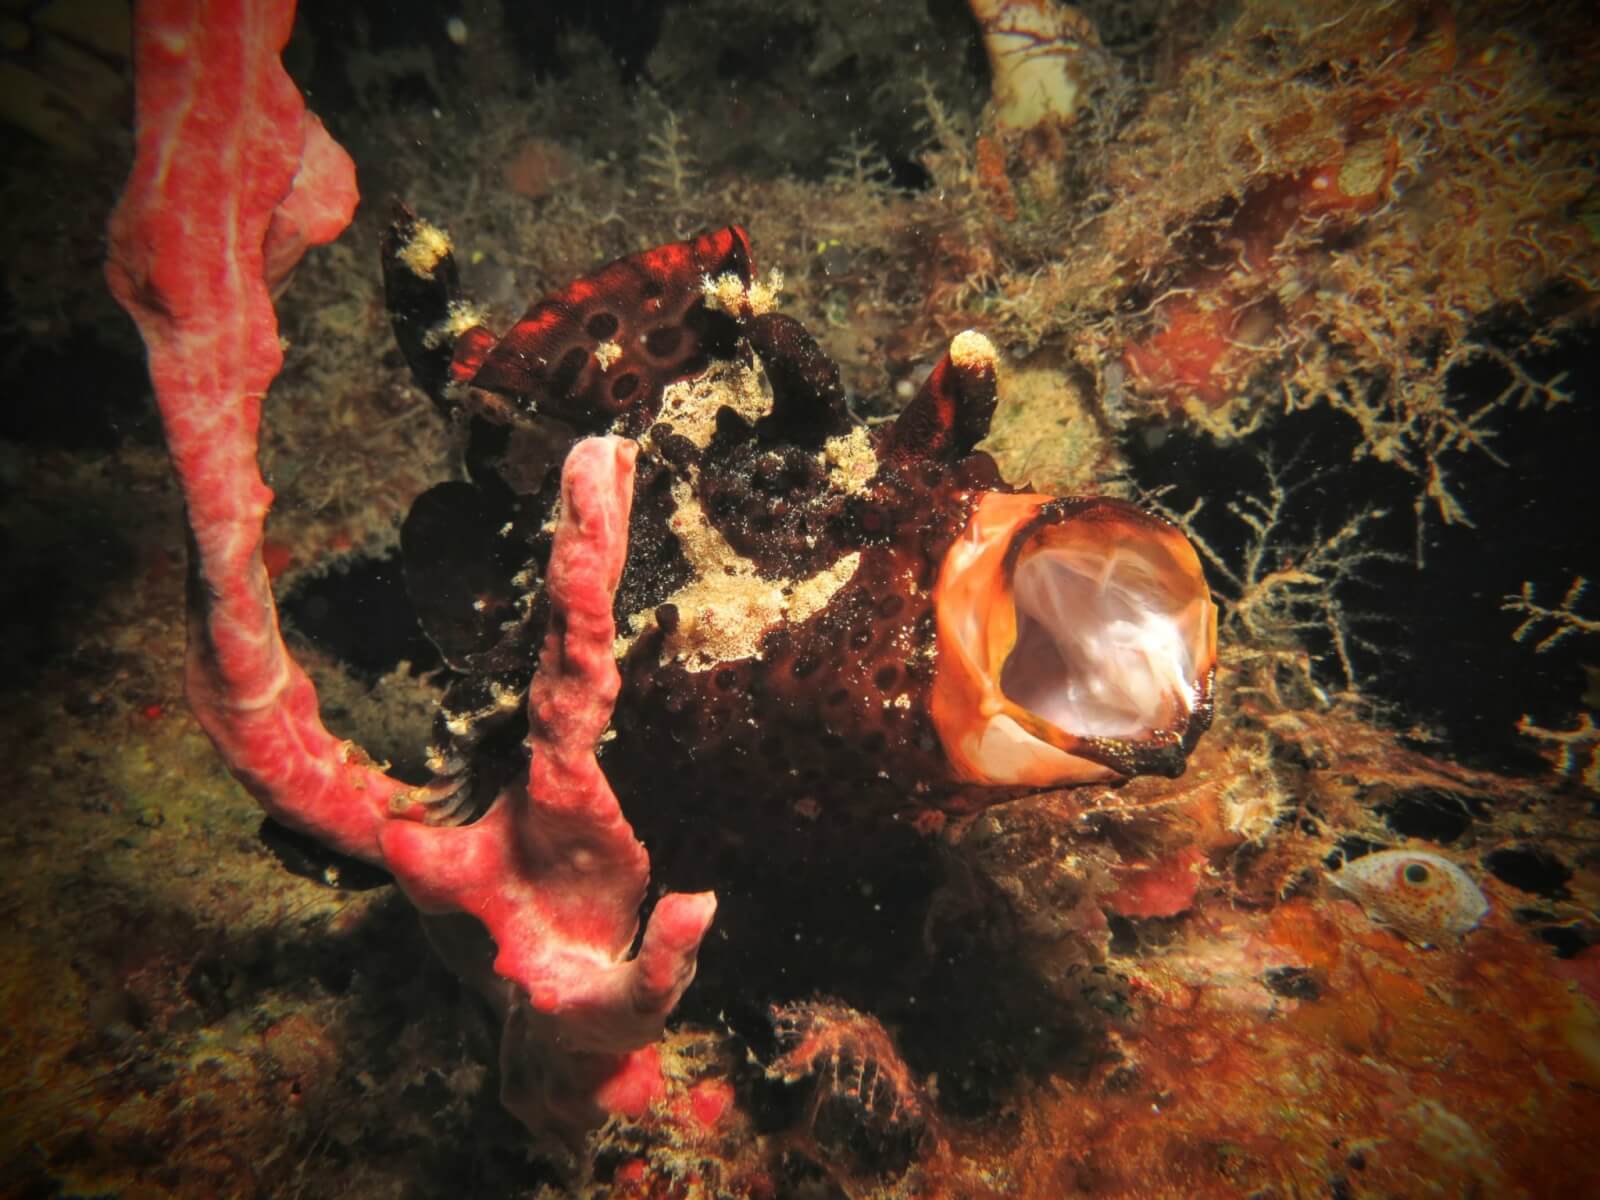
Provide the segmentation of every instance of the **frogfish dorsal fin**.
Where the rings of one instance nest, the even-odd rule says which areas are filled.
[[[739,333],[735,319],[708,306],[701,281],[733,274],[747,287],[754,272],[747,234],[732,224],[714,232],[621,258],[533,304],[511,330],[497,342],[481,328],[467,331],[458,341],[451,373],[456,380],[508,396],[527,411],[554,416],[588,433],[610,428],[623,433],[639,433],[654,419],[665,386],[702,370],[712,355],[730,353]]]

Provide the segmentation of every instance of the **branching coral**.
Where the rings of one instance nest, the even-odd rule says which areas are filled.
[[[1578,612],[1589,582],[1584,576],[1576,576],[1555,608],[1538,602],[1535,584],[1525,580],[1519,594],[1504,597],[1502,609],[1520,615],[1524,618],[1510,636],[1522,645],[1537,638],[1532,648],[1535,654],[1545,654],[1572,638],[1600,636],[1600,620]],[[1574,727],[1565,731],[1544,727],[1525,713],[1516,724],[1519,731],[1544,743],[1549,760],[1562,775],[1580,779],[1586,787],[1600,792],[1600,732],[1590,711],[1579,712]],[[1592,686],[1585,702],[1594,704],[1594,690]]]
[[[1362,435],[1356,454],[1398,467],[1419,480],[1415,506],[1418,565],[1425,563],[1425,522],[1430,509],[1445,525],[1474,524],[1451,476],[1455,456],[1476,451],[1498,465],[1506,465],[1493,447],[1496,422],[1510,410],[1546,409],[1568,402],[1562,375],[1541,379],[1530,370],[1526,360],[1550,342],[1546,335],[1532,340],[1515,355],[1471,333],[1471,318],[1459,312],[1448,331],[1437,328],[1442,309],[1436,300],[1413,293],[1410,272],[1398,280],[1370,256],[1333,255],[1327,266],[1339,285],[1322,298],[1322,332],[1279,340],[1275,348],[1289,356],[1291,365],[1281,381],[1284,410],[1296,411],[1324,404],[1354,420]],[[1499,368],[1505,381],[1500,391],[1468,411],[1457,394],[1455,372],[1479,362]],[[1385,362],[1364,369],[1357,362],[1376,351]]]
[[[1554,328],[1581,315],[1600,278],[1600,255],[1582,216],[1592,205],[1593,114],[1567,97],[1581,82],[1572,71],[1548,71],[1528,33],[1509,33],[1490,18],[1393,4],[1314,10],[1259,0],[1240,7],[1210,53],[1192,53],[1147,92],[1143,109],[1100,151],[1090,130],[1078,128],[1067,152],[1090,165],[1090,177],[1066,202],[1038,210],[1019,205],[1004,165],[960,158],[940,148],[941,185],[955,184],[968,250],[938,298],[985,322],[992,337],[1026,349],[1057,342],[1136,414],[1178,415],[1224,439],[1245,436],[1280,412],[1327,406],[1354,420],[1362,436],[1356,454],[1394,466],[1415,478],[1419,561],[1428,519],[1471,524],[1458,461],[1467,452],[1494,460],[1494,428],[1514,410],[1551,407],[1567,398],[1561,378],[1542,378],[1532,364]],[[1463,368],[1490,362],[1506,373],[1505,388],[1485,404],[1461,398]],[[1541,326],[1532,337],[1506,326]],[[1116,385],[1126,367],[1135,386]]]
[[[1359,677],[1350,651],[1377,649],[1355,629],[1358,622],[1373,618],[1348,608],[1341,593],[1375,563],[1404,561],[1402,557],[1370,542],[1371,527],[1388,515],[1384,510],[1366,506],[1349,517],[1332,534],[1317,534],[1302,542],[1285,540],[1284,522],[1295,493],[1314,482],[1310,476],[1286,483],[1296,463],[1282,465],[1263,457],[1264,490],[1226,503],[1226,511],[1248,529],[1240,556],[1232,558],[1216,549],[1195,526],[1207,504],[1202,496],[1181,512],[1171,509],[1162,498],[1171,489],[1161,489],[1145,499],[1184,530],[1226,586],[1218,591],[1227,603],[1223,629],[1246,648],[1279,652],[1296,649],[1307,641],[1326,643],[1339,671],[1344,691],[1359,691]]]
[[[699,171],[688,137],[677,114],[657,96],[654,107],[659,108],[660,114],[655,130],[646,136],[647,149],[639,156],[643,180],[659,202],[675,214],[672,233],[679,237],[687,236],[699,221],[694,200]]]
[[[1550,729],[1540,725],[1526,715],[1517,722],[1518,731],[1544,743],[1552,765],[1563,775],[1579,779],[1585,786],[1594,791],[1600,791],[1600,729],[1589,712],[1579,713],[1573,728],[1565,730]]]
[[[1577,611],[1588,587],[1588,580],[1582,576],[1575,576],[1559,604],[1554,608],[1538,603],[1536,586],[1532,582],[1524,581],[1520,594],[1505,597],[1501,608],[1505,611],[1521,614],[1524,618],[1512,634],[1513,640],[1525,644],[1544,631],[1532,648],[1536,654],[1546,653],[1570,637],[1585,635],[1600,635],[1600,619],[1585,616]]]

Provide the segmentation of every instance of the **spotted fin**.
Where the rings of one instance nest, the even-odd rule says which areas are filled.
[[[638,433],[648,426],[658,409],[663,388],[704,368],[713,354],[728,354],[739,333],[734,319],[707,306],[701,280],[732,274],[747,286],[753,274],[751,250],[744,229],[731,225],[712,233],[623,258],[533,304],[517,324],[497,342],[482,326],[465,331],[457,343],[451,370],[454,379],[513,398],[524,410],[554,416],[590,433],[617,424],[620,432]]]

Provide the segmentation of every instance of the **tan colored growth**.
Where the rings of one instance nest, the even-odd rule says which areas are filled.
[[[750,365],[732,361],[718,361],[701,374],[672,384],[664,390],[657,423],[670,425],[674,433],[684,437],[701,450],[708,446],[715,431],[717,412],[725,406],[752,423],[771,412],[773,400],[770,384],[758,362]],[[652,447],[652,439],[648,431],[640,441],[647,449]]]
[[[948,352],[952,364],[964,370],[997,370],[998,355],[993,343],[983,333],[970,329],[958,333],[951,341]]]
[[[701,286],[708,307],[736,317],[745,317],[770,313],[776,308],[777,298],[784,285],[784,278],[780,269],[772,268],[765,281],[758,279],[747,285],[736,273],[728,272],[714,278],[708,275],[702,277]]]
[[[823,450],[830,481],[834,486],[852,494],[860,493],[877,472],[879,464],[866,426],[857,426],[847,434],[828,439]]]
[[[446,317],[426,332],[423,340],[426,347],[431,349],[443,345],[452,344],[468,330],[485,322],[485,312],[477,306],[462,300],[453,300],[448,303]]]
[[[678,661],[687,669],[699,673],[720,663],[758,656],[760,636],[782,621],[803,621],[821,609],[853,574],[860,562],[858,552],[844,556],[827,569],[802,580],[786,581],[761,578],[752,561],[739,555],[707,518],[690,485],[680,481],[673,488],[675,510],[671,526],[693,571],[693,579],[666,599],[678,612],[678,626],[666,641],[663,662]],[[629,617],[628,632],[617,637],[617,655],[621,657],[653,618],[647,611]]]
[[[991,69],[991,90],[996,122],[1004,129],[1029,130],[1047,121],[1069,123],[1077,117],[1084,88],[1085,59],[1092,61],[1101,46],[1094,25],[1073,7],[1039,0],[970,0],[971,10],[979,23]]]
[[[397,255],[398,259],[419,278],[431,279],[438,265],[452,250],[452,244],[448,234],[425,220],[418,219],[411,237]]]

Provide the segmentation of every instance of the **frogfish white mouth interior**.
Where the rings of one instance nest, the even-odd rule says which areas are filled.
[[[931,703],[933,720],[955,772],[971,781],[997,785],[1054,786],[1111,779],[1137,773],[1179,774],[1188,750],[1210,723],[1216,648],[1216,612],[1194,546],[1173,525],[1123,502],[1100,497],[1059,499],[1037,494],[988,493],[942,563],[936,594],[939,653]]]

